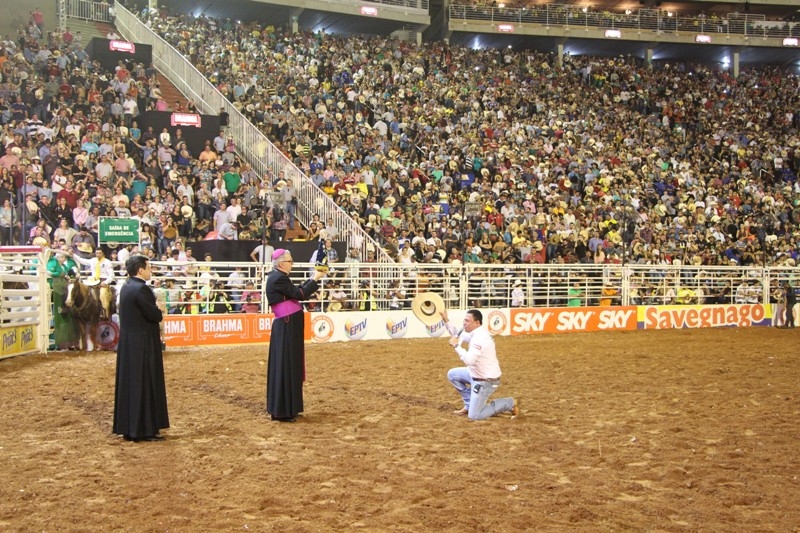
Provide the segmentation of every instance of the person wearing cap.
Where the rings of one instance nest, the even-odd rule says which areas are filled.
[[[300,285],[293,284],[289,277],[293,263],[292,254],[286,249],[276,249],[272,255],[273,269],[267,277],[266,298],[275,318],[273,322],[269,350],[267,382],[267,411],[275,421],[286,422],[295,422],[297,415],[304,411],[303,396],[303,385],[305,370],[304,322],[304,308],[300,302],[309,299],[319,288],[319,281],[326,273],[322,270],[316,270],[312,276]]]
[[[120,292],[119,314],[120,318],[120,333],[117,354],[114,411],[112,433],[122,435],[125,440],[135,442],[164,440],[159,431],[170,427],[169,421],[164,373],[160,326],[163,316],[152,290],[147,284],[152,275],[150,263],[144,255],[132,255],[125,264],[128,277]]]
[[[519,413],[519,405],[513,397],[499,398],[489,402],[489,397],[499,388],[501,371],[493,338],[483,323],[483,315],[478,309],[470,309],[465,315],[462,328],[458,330],[450,321],[446,310],[443,305],[439,313],[451,335],[449,343],[466,366],[453,368],[448,373],[447,378],[462,397],[463,407],[453,413],[462,416],[466,415],[471,420],[482,420],[504,412],[509,412],[514,419]],[[462,346],[465,342],[469,345],[466,349]]]

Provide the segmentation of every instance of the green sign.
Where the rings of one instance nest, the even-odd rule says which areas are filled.
[[[99,220],[99,228],[98,239],[100,243],[139,243],[139,221],[134,219],[127,218],[107,217],[101,217]]]

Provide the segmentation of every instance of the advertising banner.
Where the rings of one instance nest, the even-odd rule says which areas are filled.
[[[550,333],[633,330],[637,329],[637,320],[636,306],[627,307],[579,307],[557,308],[511,308],[510,313],[510,335],[520,335]]]
[[[38,348],[36,342],[37,337],[38,325],[25,325],[12,327],[0,328],[0,358],[13,356],[34,351]]]
[[[166,346],[192,346],[263,343],[269,342],[274,314],[237,313],[235,314],[205,315],[166,315],[164,319],[164,334]],[[305,337],[306,341],[311,338],[311,324],[310,315],[306,312]]]
[[[768,325],[772,325],[772,307],[760,304],[733,304],[729,305],[710,305],[694,306],[690,305],[662,306],[639,306],[638,311],[638,320],[641,329],[671,329],[717,327],[744,327]]]
[[[410,310],[398,310],[394,311],[382,311],[360,312],[345,311],[311,314],[312,342],[354,341],[361,340],[384,340],[406,338],[433,338],[438,337],[447,338],[449,334],[442,320],[431,326],[426,326],[416,318]],[[487,309],[482,311],[484,319],[483,321],[492,335],[507,335],[508,321],[508,309]],[[449,310],[449,319],[456,328],[460,330],[466,310]]]

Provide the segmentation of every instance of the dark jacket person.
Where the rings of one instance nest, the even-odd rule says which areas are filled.
[[[145,256],[133,255],[126,262],[126,270],[129,276],[128,280],[121,289],[119,310],[120,326],[120,338],[118,342],[113,433],[123,435],[125,440],[136,441],[164,440],[159,431],[169,426],[159,324],[162,320],[162,313],[157,306],[153,291],[146,283],[151,277],[150,264]]]
[[[278,249],[272,255],[274,270],[268,275],[266,294],[270,306],[275,316],[272,327],[269,351],[267,386],[267,411],[272,415],[272,419],[283,422],[294,422],[296,415],[304,410],[302,389],[304,377],[304,310],[300,301],[309,299],[319,288],[317,280],[324,276],[324,272],[315,271],[313,278],[307,280],[299,287],[293,284],[288,275],[292,268],[293,260],[288,250]]]

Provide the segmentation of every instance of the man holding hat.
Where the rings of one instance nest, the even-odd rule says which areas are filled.
[[[489,397],[499,388],[501,372],[494,341],[488,330],[483,324],[483,315],[478,309],[467,310],[463,323],[463,327],[459,332],[449,321],[447,313],[442,304],[440,314],[451,334],[450,344],[466,366],[451,369],[448,373],[448,379],[461,396],[464,403],[463,408],[455,411],[456,415],[467,415],[470,420],[482,420],[504,412],[510,412],[512,419],[519,415],[519,406],[515,399],[510,397],[496,399],[489,402]],[[463,348],[462,343],[468,343],[468,348]]]
[[[73,236],[71,245],[75,254],[85,259],[90,258],[94,253],[95,243],[86,226],[81,226],[78,233],[74,236]]]
[[[283,422],[295,422],[298,415],[304,410],[302,389],[305,372],[304,329],[304,308],[300,302],[309,299],[319,288],[318,282],[325,274],[325,270],[315,270],[313,276],[300,285],[293,284],[289,277],[293,263],[293,259],[290,252],[284,249],[276,249],[272,255],[273,270],[268,274],[266,293],[268,302],[275,317],[272,328],[269,350],[267,385],[267,411],[272,416],[272,420]]]

